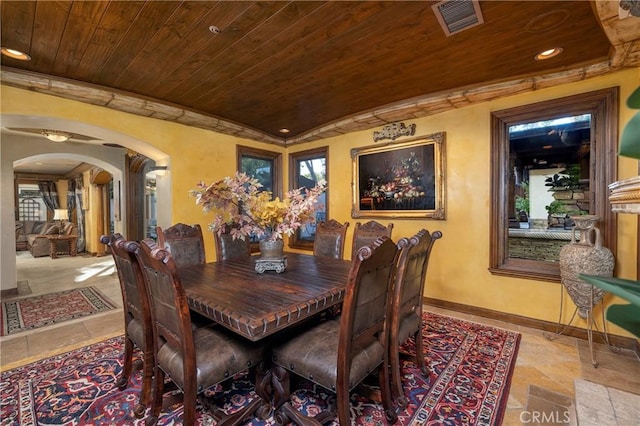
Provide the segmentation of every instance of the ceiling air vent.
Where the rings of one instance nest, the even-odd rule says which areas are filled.
[[[432,6],[432,7],[437,18],[446,35],[449,36],[472,27],[483,23],[483,19],[478,0],[444,0]]]

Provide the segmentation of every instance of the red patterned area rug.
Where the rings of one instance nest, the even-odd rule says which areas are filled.
[[[403,362],[403,377],[405,392],[409,400],[407,408],[401,413],[397,425],[498,425],[502,423],[521,334],[425,312],[423,319],[427,326],[424,339],[432,372],[429,378],[423,378],[409,356]],[[1,395],[0,416],[2,425],[143,425],[143,420],[135,419],[132,412],[140,391],[140,375],[134,376],[133,385],[120,392],[115,385],[122,368],[123,336],[109,340],[1,373]],[[379,389],[370,385],[359,385],[351,395],[351,413],[356,425],[387,425],[381,405],[369,397],[379,395]],[[256,396],[246,375],[239,375],[229,384],[206,391],[216,404],[227,412],[236,411]],[[291,399],[295,407],[306,414],[314,415],[335,400],[333,394],[302,379]],[[161,415],[158,425],[181,425],[182,405],[177,403]],[[197,425],[210,425],[216,423],[206,410],[198,404]],[[264,421],[255,419],[245,423],[253,426],[274,425],[273,417]],[[414,345],[410,342],[402,349],[413,354]]]
[[[6,336],[59,323],[109,310],[115,309],[116,305],[93,287],[83,287],[74,289],[30,297],[16,299],[2,302],[0,309],[1,329],[1,335]]]

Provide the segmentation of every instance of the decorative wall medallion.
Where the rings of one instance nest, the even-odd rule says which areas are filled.
[[[416,124],[410,124],[408,127],[403,121],[398,123],[394,123],[384,126],[382,130],[373,132],[373,138],[374,142],[376,142],[387,139],[394,140],[401,136],[412,136],[415,134]]]

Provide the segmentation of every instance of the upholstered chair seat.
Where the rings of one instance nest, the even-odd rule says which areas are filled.
[[[145,349],[145,328],[141,321],[137,319],[133,319],[126,325],[126,330],[127,334],[136,345],[143,350]]]
[[[398,335],[398,342],[404,342],[411,337],[415,335],[415,331],[421,328],[421,320],[417,315],[413,314],[405,314],[400,320]]]
[[[337,360],[339,345],[340,316],[320,323],[308,331],[288,341],[273,351],[273,357],[279,364],[287,365],[292,372],[328,389],[334,390],[337,382]],[[385,348],[378,340],[374,339],[362,345],[352,346],[352,364],[349,379],[349,390],[354,388],[382,362]]]
[[[263,358],[263,349],[261,345],[252,345],[239,339],[223,329],[212,325],[195,329],[193,333],[193,340],[195,353],[196,371],[196,386],[199,393],[214,384],[222,382],[238,372],[257,365],[257,361]],[[164,371],[182,390],[185,386],[184,369],[184,359],[180,350],[169,344],[165,344],[159,348],[157,355],[157,361]]]
[[[151,408],[146,424],[155,425],[163,405],[163,396],[165,392],[165,376],[169,378],[182,392],[184,408],[183,425],[195,425],[197,395],[217,384],[231,378],[237,374],[259,365],[264,361],[265,351],[263,345],[247,340],[213,324],[202,327],[194,326],[185,291],[182,285],[175,260],[167,250],[157,246],[152,240],[145,240],[140,243],[129,243],[126,247],[128,251],[134,253],[140,265],[151,307],[151,317],[154,334],[154,388]],[[255,405],[253,401],[239,413],[234,413],[232,424],[239,424]],[[217,422],[228,416],[216,407],[211,407],[205,400]],[[256,374],[256,381],[264,379],[264,373]]]
[[[142,383],[139,401],[134,408],[134,415],[141,417],[151,402],[153,370],[155,364],[153,352],[153,329],[151,321],[151,315],[149,302],[141,270],[136,257],[125,249],[127,243],[121,234],[114,234],[110,236],[101,236],[100,242],[107,245],[113,257],[120,284],[123,303],[125,338],[123,369],[117,385],[121,389],[126,388],[132,375],[133,370],[141,367],[143,372]],[[142,362],[139,366],[133,364],[133,349],[135,345],[142,353]]]

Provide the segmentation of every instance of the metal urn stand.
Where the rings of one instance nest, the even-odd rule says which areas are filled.
[[[615,260],[613,255],[609,249],[602,246],[599,229],[596,225],[599,220],[598,216],[593,215],[571,216],[575,224],[572,230],[572,240],[560,250],[560,269],[562,285],[560,289],[560,311],[557,330],[555,334],[545,333],[545,337],[551,339],[564,333],[575,319],[576,314],[587,321],[587,334],[592,364],[595,367],[599,366],[594,356],[593,339],[594,328],[600,334],[603,341],[609,348],[615,352],[619,351],[619,348],[612,346],[609,341],[604,312],[603,300],[605,292],[581,279],[578,274],[585,274],[612,277]],[[576,306],[569,322],[560,330],[563,310],[563,289],[565,289]],[[603,329],[601,333],[593,317],[593,309],[597,304],[601,305]]]

